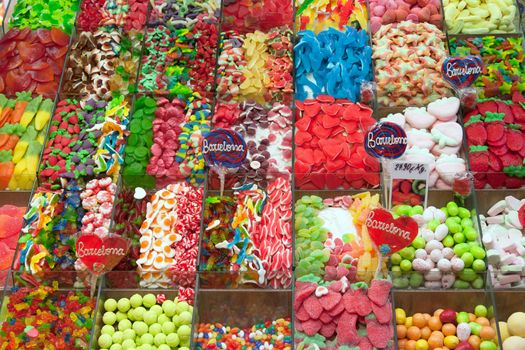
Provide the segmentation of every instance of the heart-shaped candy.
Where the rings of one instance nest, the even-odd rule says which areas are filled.
[[[418,234],[418,226],[415,220],[407,216],[402,216],[396,219],[394,219],[390,212],[384,209],[379,208],[371,211],[365,222],[370,237],[376,245],[381,253],[386,256],[394,253],[411,244]]]
[[[463,57],[457,56],[453,56],[445,59],[442,68],[442,74],[444,79],[456,89],[461,89],[466,88],[473,84],[476,79],[483,73],[483,63],[480,56],[467,56]]]
[[[107,237],[103,239],[98,236],[93,234],[83,235],[77,240],[76,247],[76,252],[77,256],[87,267],[90,271],[97,275],[102,273],[111,271],[122,259],[127,253],[129,246],[129,241],[123,238],[116,236]]]

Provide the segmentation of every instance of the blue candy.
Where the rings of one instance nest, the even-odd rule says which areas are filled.
[[[296,90],[296,99],[302,101],[308,98],[314,98],[322,94],[327,94],[337,98],[346,98],[355,102],[359,101],[362,81],[372,81],[372,51],[366,31],[355,29],[347,26],[345,31],[341,32],[332,28],[321,32],[316,35],[313,31],[306,30],[298,33],[299,41],[294,48],[295,60]]]

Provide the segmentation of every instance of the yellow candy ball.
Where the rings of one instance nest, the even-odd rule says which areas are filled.
[[[416,350],[427,350],[429,349],[429,345],[427,341],[423,339],[418,339],[416,343]]]
[[[459,344],[459,339],[455,336],[451,335],[444,338],[444,345],[449,348],[453,349],[454,348]]]
[[[406,320],[406,314],[404,310],[400,308],[396,308],[395,311],[396,319],[396,323],[399,325],[401,325],[405,324]]]

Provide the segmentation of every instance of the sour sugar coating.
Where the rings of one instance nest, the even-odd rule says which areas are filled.
[[[71,35],[75,20],[76,12],[79,6],[80,0],[63,0],[54,2],[50,2],[37,0],[22,0],[13,4],[13,10],[9,22],[9,27],[23,29],[27,28],[32,30],[36,30],[40,28],[47,29],[56,29]]]
[[[250,349],[258,349],[262,347],[277,349],[292,350],[292,332],[290,319],[286,318],[281,318],[275,320],[258,323],[248,328],[240,328],[221,323],[209,324],[202,323],[197,325],[197,331],[195,343],[197,349],[201,350],[208,349],[220,349],[225,348],[230,349],[239,349],[243,348]]]
[[[393,342],[392,306],[390,299],[391,282],[384,280],[372,280],[369,286],[362,282],[351,284],[346,277],[326,283],[309,275],[296,280],[296,291],[294,303],[295,319],[295,338],[296,346],[305,346],[313,341],[321,349],[327,349],[331,346],[345,347],[357,347],[361,349],[389,349]]]
[[[146,217],[140,229],[141,236],[140,241],[140,257],[137,261],[139,271],[142,277],[141,286],[150,288],[159,287],[166,287],[174,280],[182,286],[188,286],[194,283],[196,264],[196,260],[198,253],[198,242],[200,226],[200,218],[203,192],[202,188],[195,188],[184,183],[169,185],[152,196],[147,208]]]
[[[441,4],[439,1],[431,0],[407,1],[409,0],[374,0],[370,2],[371,13],[370,26],[373,33],[377,32],[381,25],[406,21],[411,21],[415,23],[421,23],[425,22],[430,23],[442,29],[442,23]]]
[[[445,34],[435,25],[427,23],[414,23],[407,20],[396,24],[383,25],[373,36],[373,57],[375,65],[378,99],[380,105],[389,107],[408,106],[414,106],[421,107],[439,98],[452,95],[449,87],[442,77],[441,72],[442,64],[447,55],[445,44]],[[393,52],[398,52],[394,56]]]
[[[512,100],[493,100],[481,102],[470,112],[464,116],[465,130],[469,147],[470,167],[474,174],[474,185],[477,190],[486,187],[496,188],[521,188],[525,183],[525,168],[522,163],[525,156],[524,139],[525,135],[521,129],[525,122],[525,110],[522,105],[525,99],[520,93],[514,92]]]

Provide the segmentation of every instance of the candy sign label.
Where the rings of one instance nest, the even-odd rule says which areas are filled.
[[[416,238],[418,231],[418,226],[414,219],[404,216],[394,219],[389,211],[379,208],[371,211],[366,220],[365,223],[370,237],[375,244],[382,255],[390,255],[411,244],[412,241]]]
[[[83,235],[77,240],[76,247],[76,252],[77,256],[87,267],[90,271],[96,274],[111,271],[122,259],[127,253],[129,246],[128,241],[120,237],[107,237],[103,239],[96,235]]]
[[[468,56],[464,57],[454,56],[445,59],[442,68],[442,74],[445,80],[455,88],[460,89],[466,88],[473,84],[474,82],[481,74],[483,70],[483,62],[479,56]]]
[[[406,133],[402,127],[394,123],[388,122],[381,122],[373,125],[366,135],[365,144],[365,149],[368,154],[374,157],[379,158],[395,159],[401,157],[406,150],[408,142]]]
[[[223,166],[229,168],[235,168],[241,166],[245,160],[247,155],[247,149],[246,144],[242,136],[238,133],[232,130],[218,128],[213,130],[205,135],[202,144],[202,151],[204,159],[209,166]]]

